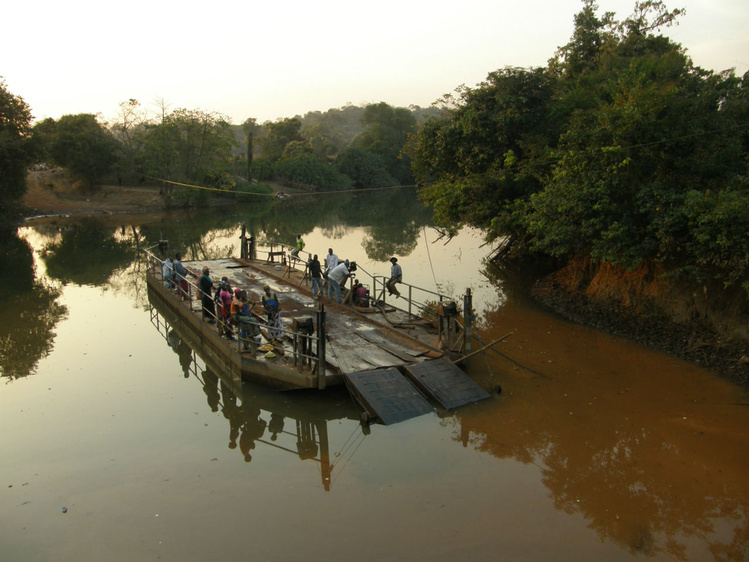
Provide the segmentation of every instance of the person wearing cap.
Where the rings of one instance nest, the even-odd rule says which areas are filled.
[[[391,268],[391,275],[389,279],[386,284],[387,289],[390,295],[401,296],[395,285],[402,282],[402,267],[396,262],[398,261],[396,257],[391,257],[390,261],[392,265]]]
[[[331,293],[335,291],[335,296],[336,300],[339,304],[342,303],[341,296],[341,286],[345,284],[345,280],[351,275],[348,268],[350,263],[347,258],[343,263],[338,264],[335,268],[328,273],[328,286],[327,293],[328,299],[331,299]]]
[[[212,296],[213,283],[210,275],[210,271],[208,267],[204,267],[202,274],[199,280],[199,290],[201,298],[202,310],[202,317],[210,323],[215,323],[215,308]]]
[[[300,251],[304,248],[305,244],[302,238],[302,236],[300,232],[299,234],[297,234],[296,242],[296,246],[291,252],[291,256],[297,258],[298,258],[299,254]]]

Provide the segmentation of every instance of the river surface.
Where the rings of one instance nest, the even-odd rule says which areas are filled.
[[[426,219],[368,200],[324,212],[309,204],[240,213],[48,222],[23,227],[8,254],[18,273],[18,285],[0,308],[2,388],[0,392],[0,561],[408,560],[749,560],[749,394],[712,373],[664,354],[564,321],[534,306],[522,294],[523,281],[492,272],[481,261],[489,251],[477,233],[465,229],[446,245]],[[303,233],[309,250],[324,256],[329,246],[370,273],[388,274],[390,255],[398,255],[407,282],[458,296],[472,288],[480,338],[487,343],[511,333],[501,344],[469,361],[465,371],[485,389],[503,388],[489,400],[450,412],[440,411],[390,426],[373,425],[365,432],[359,424],[359,410],[343,388],[319,392],[273,393],[252,385],[232,389],[149,308],[143,266],[136,251],[164,239],[185,258],[238,255],[239,224],[246,224],[259,239],[274,238],[292,244],[296,231]]]

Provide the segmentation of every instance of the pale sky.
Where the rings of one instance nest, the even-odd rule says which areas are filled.
[[[483,81],[489,72],[508,66],[543,66],[571,36],[574,16],[582,7],[580,0],[468,0],[448,1],[382,0],[370,3],[332,0],[279,1],[227,0],[212,2],[140,0],[113,3],[89,0],[28,0],[5,3],[0,37],[0,74],[10,92],[25,99],[35,119],[81,113],[100,113],[105,120],[115,119],[120,103],[134,97],[147,109],[156,111],[158,99],[166,102],[170,110],[182,108],[222,113],[238,125],[251,116],[262,122],[319,110],[384,101],[394,106],[418,105],[425,107],[462,84],[472,87]],[[686,48],[696,65],[718,71],[734,67],[740,76],[749,69],[749,0],[667,0],[668,8],[687,8],[678,25],[661,31]],[[635,0],[599,0],[599,14],[612,10],[620,21],[632,13]]]

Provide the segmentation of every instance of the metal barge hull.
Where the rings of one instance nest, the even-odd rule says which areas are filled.
[[[224,372],[235,380],[255,382],[277,390],[307,389],[318,388],[319,384],[317,377],[310,373],[300,372],[266,360],[254,358],[251,354],[241,352],[218,334],[215,325],[207,323],[189,307],[189,301],[183,301],[162,283],[160,279],[149,274],[147,278],[149,302],[179,333],[193,349],[200,349],[202,355],[209,361],[222,366]],[[339,374],[325,375],[325,386],[342,385],[343,379]]]

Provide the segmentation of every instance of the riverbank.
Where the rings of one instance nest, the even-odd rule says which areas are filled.
[[[696,295],[678,291],[650,272],[629,272],[597,271],[588,264],[580,267],[573,265],[540,279],[531,290],[532,297],[566,319],[660,350],[721,374],[740,386],[749,386],[749,347],[746,342],[747,318],[745,313],[723,302],[719,304],[706,302],[704,297],[696,304]],[[580,273],[587,268],[588,274]]]
[[[75,183],[71,181],[65,171],[60,169],[30,172],[27,177],[27,190],[22,202],[26,208],[27,218],[55,215],[101,215],[131,213],[141,213],[159,211],[164,208],[164,201],[159,189],[155,187],[141,187],[102,185],[92,190],[83,191]]]

